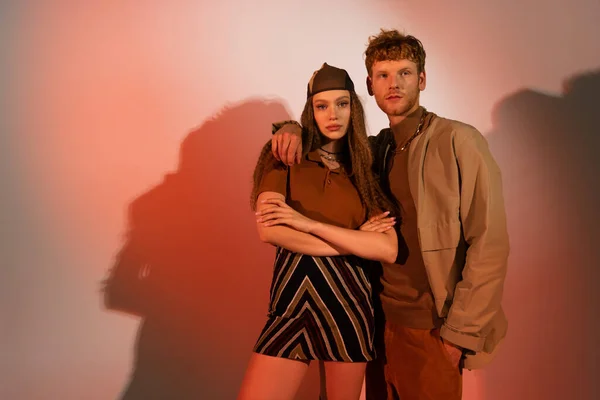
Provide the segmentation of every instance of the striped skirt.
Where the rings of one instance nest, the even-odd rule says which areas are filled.
[[[359,258],[351,256],[327,257],[313,257],[278,248],[270,294],[269,318],[254,348],[255,352],[271,356],[301,360],[315,360],[353,362],[365,362],[373,359],[375,355],[373,345],[374,327],[372,289],[366,272],[361,265]]]

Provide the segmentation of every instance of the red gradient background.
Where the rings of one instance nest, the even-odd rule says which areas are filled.
[[[148,321],[158,318],[151,349],[170,342],[198,375],[195,390],[207,399],[233,399],[266,313],[273,249],[257,240],[248,201],[252,170],[261,145],[269,138],[271,121],[300,117],[308,77],[324,62],[348,69],[364,102],[372,134],[387,124],[363,84],[365,73],[362,55],[367,39],[381,27],[402,29],[421,38],[427,51],[428,86],[421,101],[430,111],[473,124],[485,134],[503,170],[512,250],[504,300],[511,326],[499,358],[485,370],[465,373],[465,400],[597,399],[600,395],[598,376],[600,326],[597,319],[599,270],[598,152],[600,77],[600,3],[594,0],[510,1],[457,0],[453,2],[385,0],[277,1],[115,1],[93,2],[30,0],[0,4],[1,75],[0,142],[0,260],[0,399],[115,400],[132,376],[140,318],[103,310],[100,287],[131,229],[151,243],[163,290],[147,300]],[[151,386],[155,376],[180,371],[177,367],[145,363],[140,357],[137,384]],[[297,399],[316,399],[317,369],[313,367]]]

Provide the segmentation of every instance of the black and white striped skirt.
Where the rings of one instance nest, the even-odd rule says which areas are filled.
[[[301,360],[315,360],[353,362],[365,362],[373,359],[375,355],[373,344],[374,326],[372,289],[367,272],[361,264],[360,259],[352,256],[324,257],[313,257],[278,248],[270,296],[269,318],[254,348],[255,352],[271,356]]]

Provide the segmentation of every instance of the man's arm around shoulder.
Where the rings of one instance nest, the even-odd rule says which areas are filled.
[[[300,163],[303,149],[302,148],[302,126],[296,121],[291,120],[289,121],[281,121],[272,124],[272,132],[273,136],[271,143],[273,156],[279,161],[289,166]]]

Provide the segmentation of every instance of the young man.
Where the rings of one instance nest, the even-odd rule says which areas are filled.
[[[442,118],[424,109],[419,103],[420,92],[426,88],[425,52],[419,39],[383,29],[380,34],[370,38],[366,52],[367,86],[379,107],[389,118],[390,126],[371,139],[374,164],[384,190],[397,206],[393,212],[401,218],[398,235],[404,242],[396,262],[382,265],[380,298],[384,316],[383,347],[367,372],[367,399],[419,399],[460,400],[462,392],[462,368],[479,368],[492,358],[507,329],[507,321],[500,306],[509,250],[500,171],[489,150],[485,139],[475,128],[460,122]],[[296,163],[301,153],[300,128],[294,121],[274,125],[281,128],[274,135],[272,146],[275,156],[287,164]]]

